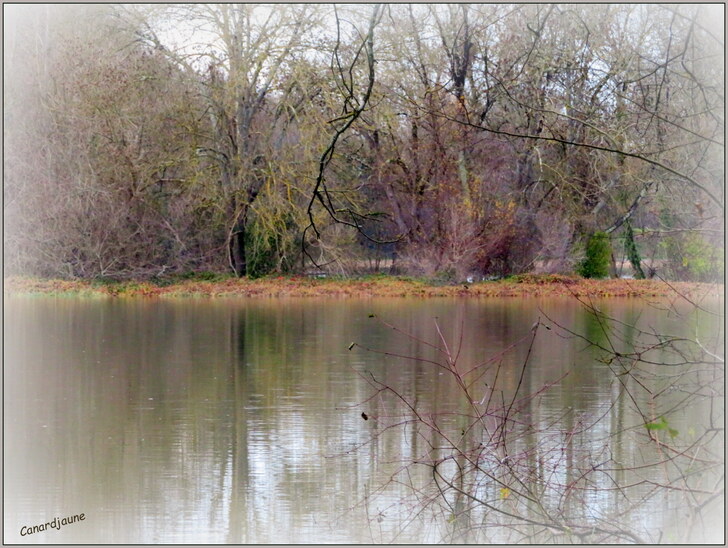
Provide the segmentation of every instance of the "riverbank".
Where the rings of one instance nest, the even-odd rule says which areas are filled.
[[[4,280],[4,292],[8,295],[54,295],[115,297],[375,297],[541,297],[545,296],[614,297],[652,297],[673,296],[677,292],[686,296],[724,295],[723,284],[705,284],[651,280],[614,279],[596,280],[557,275],[530,275],[526,274],[493,281],[447,284],[410,278],[377,275],[354,279],[294,277],[268,277],[253,280],[214,275],[209,279],[192,278],[174,280],[108,282],[11,277]]]

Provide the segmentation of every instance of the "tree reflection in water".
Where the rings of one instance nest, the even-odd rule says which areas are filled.
[[[380,508],[384,502],[408,509],[400,530],[391,537],[371,540],[395,542],[428,519],[438,524],[432,540],[456,543],[599,543],[720,542],[724,500],[723,479],[723,358],[720,354],[724,318],[702,306],[671,303],[663,312],[689,327],[694,336],[677,335],[640,323],[639,313],[620,321],[588,299],[577,298],[581,306],[576,322],[566,323],[549,318],[544,311],[528,333],[477,365],[460,359],[465,344],[463,324],[458,337],[446,337],[435,318],[436,337],[429,341],[383,320],[376,320],[419,349],[411,354],[358,346],[387,360],[414,361],[417,369],[435,371],[447,404],[438,406],[433,398],[420,398],[422,377],[396,378],[386,371],[357,370],[357,374],[370,385],[371,395],[359,403],[378,426],[359,448],[401,443],[397,461],[392,463],[392,472],[361,503],[370,508]],[[591,369],[574,362],[561,374],[546,378],[532,358],[534,346],[556,344],[559,338],[576,340],[600,365]],[[612,388],[602,395],[588,391],[593,384],[585,375],[606,375]]]

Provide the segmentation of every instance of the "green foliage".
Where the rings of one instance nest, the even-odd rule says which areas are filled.
[[[204,271],[196,274],[193,278],[202,281],[220,281],[230,277],[230,274],[224,274],[212,272]]]
[[[266,238],[254,237],[249,232],[246,244],[247,274],[249,277],[254,279],[262,277],[275,271],[277,264],[277,255],[276,250],[278,239],[275,235],[268,235]]]
[[[644,424],[646,428],[651,431],[659,430],[663,430],[667,431],[672,438],[676,437],[680,433],[676,429],[669,427],[668,421],[662,415],[659,420]]]
[[[724,250],[720,247],[713,247],[706,242],[698,232],[686,232],[675,236],[671,236],[664,239],[662,244],[667,260],[667,266],[671,270],[672,277],[683,280],[703,282],[722,281],[724,273]]]
[[[611,246],[608,235],[603,232],[595,232],[588,240],[586,248],[586,256],[579,267],[578,272],[583,278],[604,278],[609,276],[609,269],[611,254]]]
[[[284,217],[269,225],[265,224],[258,219],[249,226],[246,235],[246,245],[247,275],[251,278],[256,279],[277,272],[286,272],[292,269],[291,258],[295,253],[294,247],[295,243],[293,236],[296,233]]]
[[[634,238],[634,233],[630,223],[627,221],[624,237],[624,244],[628,259],[629,259],[633,267],[636,279],[644,279],[645,276],[641,266],[641,257]]]
[[[454,267],[450,267],[438,271],[435,275],[433,281],[436,283],[451,283],[456,281],[456,272]]]

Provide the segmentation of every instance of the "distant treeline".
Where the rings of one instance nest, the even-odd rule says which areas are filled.
[[[724,91],[723,6],[684,4],[498,4],[62,5],[5,5],[4,272],[66,278],[140,279],[205,271],[251,276],[313,270],[347,275],[376,270],[454,280],[504,276],[521,272],[583,272],[589,241],[604,244],[599,252],[626,274],[698,281],[722,280],[724,215]]]

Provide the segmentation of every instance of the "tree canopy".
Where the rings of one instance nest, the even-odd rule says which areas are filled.
[[[613,276],[630,260],[635,274],[699,280],[722,278],[724,214],[724,57],[722,5],[522,4],[252,5],[6,5],[9,32],[5,35],[5,262],[7,271],[68,278],[138,278],[199,271],[230,271],[241,277],[318,269],[350,275],[383,266],[392,272],[457,279],[505,275],[529,271],[561,272],[577,270],[592,234],[604,232],[611,239]]]

